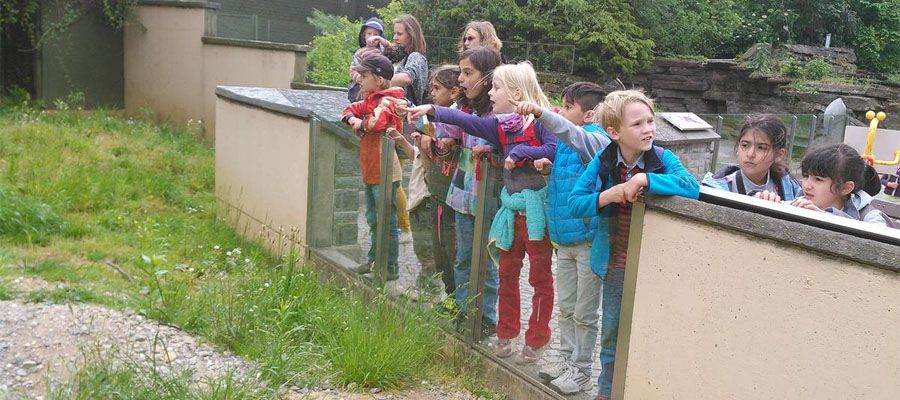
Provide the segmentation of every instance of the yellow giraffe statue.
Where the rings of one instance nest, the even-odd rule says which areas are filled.
[[[876,165],[874,164],[889,166],[900,164],[900,150],[896,151],[894,159],[892,161],[882,160],[876,160],[872,152],[873,150],[874,141],[879,122],[886,120],[886,115],[883,111],[876,114],[873,110],[866,113],[866,119],[870,120],[865,150],[862,158],[870,165]]]

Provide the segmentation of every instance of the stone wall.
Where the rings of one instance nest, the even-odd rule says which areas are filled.
[[[782,78],[751,77],[751,72],[730,60],[687,61],[683,60],[657,59],[647,71],[630,78],[621,78],[626,88],[643,88],[656,100],[662,111],[687,111],[699,114],[739,114],[759,112],[772,112],[782,114],[821,114],[829,103],[838,97],[843,99],[853,118],[863,122],[867,110],[885,111],[889,117],[881,126],[892,129],[900,128],[900,85],[873,81],[860,85],[833,83],[811,83],[816,93],[798,93],[787,86],[791,80]],[[581,80],[595,80],[590,78],[565,75],[539,74],[539,78],[546,93],[552,97],[557,96],[570,83]],[[617,81],[608,81],[601,84],[608,90],[616,90],[622,87]]]

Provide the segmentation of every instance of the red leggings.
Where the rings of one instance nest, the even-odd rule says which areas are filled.
[[[525,336],[525,343],[532,348],[542,347],[550,341],[551,331],[549,326],[554,300],[553,276],[551,270],[552,247],[547,232],[541,241],[529,241],[525,217],[518,214],[515,218],[513,243],[509,251],[500,250],[499,269],[499,297],[497,334],[499,339],[511,339],[518,336],[521,328],[520,316],[521,312],[519,279],[526,251],[530,261],[529,282],[534,289],[531,313]]]

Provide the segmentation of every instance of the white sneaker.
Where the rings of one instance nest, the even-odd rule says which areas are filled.
[[[550,386],[563,394],[573,394],[592,389],[592,383],[590,377],[579,370],[578,368],[570,367],[565,373],[550,382]]]
[[[412,234],[408,232],[401,232],[401,233],[399,237],[399,242],[403,244],[412,243],[413,239]]]
[[[560,361],[558,362],[552,362],[547,364],[540,370],[538,375],[540,379],[548,382],[553,380],[559,377],[565,373],[569,369],[569,365],[564,361]]]
[[[494,355],[500,358],[507,358],[513,355],[514,351],[512,345],[512,339],[498,339],[495,344],[493,351]]]

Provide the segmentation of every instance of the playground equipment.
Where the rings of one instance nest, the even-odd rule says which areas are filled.
[[[900,150],[896,151],[894,159],[892,161],[880,160],[876,160],[872,152],[873,150],[874,141],[879,122],[886,120],[886,115],[883,111],[876,114],[873,110],[866,113],[866,119],[870,120],[865,150],[862,157],[869,165],[876,165],[874,164],[889,166],[900,164]]]

